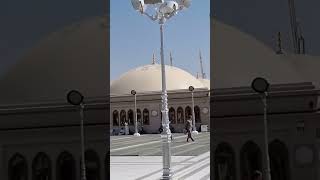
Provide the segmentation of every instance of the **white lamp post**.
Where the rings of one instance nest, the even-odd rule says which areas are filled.
[[[137,91],[133,90],[132,89],[131,94],[134,95],[134,111],[135,109],[134,114],[135,127],[135,131],[134,136],[140,136],[139,132],[138,134],[137,121],[137,114],[136,99],[136,92]]]
[[[192,100],[192,120],[193,124],[192,129],[193,130],[192,133],[197,135],[198,133],[197,129],[196,131],[195,119],[194,104],[194,95],[193,97],[194,93],[193,95],[194,89],[194,87],[193,86],[189,86],[189,91],[191,92]]]
[[[164,61],[163,38],[163,27],[165,22],[176,14],[178,11],[189,7],[191,0],[168,1],[160,0],[131,0],[133,8],[138,11],[142,14],[148,16],[152,21],[156,21],[160,24],[161,52],[161,64],[162,86],[162,124],[163,130],[161,135],[163,146],[163,174],[161,179],[165,180],[172,179],[171,162],[171,132],[169,127],[168,108],[167,92],[166,87],[165,66]],[[156,14],[152,15],[146,13],[146,5],[154,8]]]
[[[269,89],[269,84],[266,79],[260,77],[256,77],[252,82],[251,86],[254,91],[260,94],[261,94],[264,106],[264,135],[265,149],[266,165],[266,169],[265,174],[266,180],[271,180],[270,163],[268,145],[268,133],[267,114],[267,101],[268,93],[267,93]]]

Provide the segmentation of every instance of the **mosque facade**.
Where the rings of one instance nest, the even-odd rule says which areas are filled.
[[[134,98],[129,92],[134,89],[137,93],[137,106],[138,118],[146,133],[158,133],[161,121],[161,83],[160,65],[156,63],[139,67],[124,74],[110,84],[107,70],[108,49],[104,41],[108,40],[109,29],[105,19],[98,17],[74,24],[51,34],[39,42],[17,65],[10,69],[6,75],[1,77],[0,110],[0,177],[4,179],[52,179],[71,180],[80,179],[80,144],[79,113],[77,108],[69,105],[66,101],[66,95],[69,90],[76,89],[85,95],[85,114],[86,158],[89,179],[108,179],[108,157],[106,139],[113,128],[121,128],[126,121],[132,129]],[[250,176],[254,170],[264,170],[266,163],[263,136],[263,108],[260,97],[250,89],[251,81],[258,76],[266,78],[270,83],[268,118],[269,126],[269,150],[272,180],[298,180],[303,179],[320,180],[320,161],[319,84],[319,57],[286,53],[278,54],[257,40],[229,25],[213,20],[211,38],[211,76],[210,82],[195,77],[180,68],[166,65],[168,91],[170,118],[175,132],[181,131],[186,116],[192,107],[189,86],[194,86],[195,116],[198,130],[203,125],[209,125],[211,136],[211,174],[217,180],[244,180]],[[109,93],[110,88],[110,102],[106,101]]]
[[[108,119],[109,103],[108,96],[109,82],[107,69],[108,65],[108,54],[106,44],[109,32],[108,23],[105,17],[91,17],[59,29],[40,40],[13,66],[0,79],[1,88],[0,117],[0,179],[7,180],[36,180],[40,179],[53,180],[76,180],[81,179],[80,126],[80,119],[79,108],[67,103],[66,96],[70,90],[79,90],[84,96],[84,113],[85,151],[87,180],[109,179],[109,157],[107,140],[109,136],[109,126]]]
[[[49,34],[42,39],[21,58],[18,63],[10,68],[6,74],[1,77],[0,101],[0,177],[9,180],[23,179],[72,180],[81,179],[80,128],[80,119],[79,108],[67,103],[66,96],[70,90],[77,90],[84,95],[84,116],[86,172],[88,180],[109,179],[109,156],[107,140],[110,129],[122,127],[127,121],[132,133],[133,113],[133,96],[129,93],[134,88],[137,92],[138,119],[144,127],[144,133],[159,133],[161,114],[161,83],[160,65],[156,63],[139,67],[125,74],[110,84],[108,78],[108,53],[109,47],[105,44],[109,39],[109,25],[105,17],[92,17],[66,27]],[[167,80],[170,119],[175,132],[181,132],[186,120],[186,116],[192,112],[191,94],[188,90],[190,85],[195,87],[194,95],[196,124],[198,129],[204,124],[209,125],[209,81],[195,77],[186,71],[176,67],[167,65],[166,72],[171,78]]]
[[[111,83],[110,88],[111,95],[110,102],[111,111],[110,115],[111,123],[111,132],[119,132],[119,130],[124,129],[126,124],[129,126],[129,133],[133,134],[135,130],[134,116],[137,112],[137,123],[139,131],[145,131],[142,133],[160,133],[162,115],[161,111],[162,107],[161,98],[161,65],[154,62],[152,64],[139,67],[131,70],[125,73]],[[194,118],[197,130],[200,131],[202,125],[209,127],[209,112],[210,108],[209,103],[209,92],[210,80],[195,77],[186,71],[177,67],[166,65],[166,76],[168,96],[168,101],[169,119],[172,132],[184,132],[186,122],[193,113],[192,108],[193,107],[192,100],[194,101]],[[134,113],[134,105],[135,103],[134,96],[130,94],[131,90],[136,90],[136,98],[137,111]],[[193,98],[188,86],[192,86],[196,89],[193,92]]]
[[[320,57],[303,54],[291,54],[282,49],[280,41],[277,49],[271,48],[248,34],[242,32],[232,26],[212,19],[211,48],[211,70],[212,74],[210,99],[211,125],[211,156],[213,160],[211,167],[211,174],[214,179],[233,180],[243,180],[250,179],[254,171],[258,170],[263,172],[265,180],[266,164],[266,151],[264,137],[264,105],[260,95],[251,89],[251,83],[257,77],[264,77],[270,84],[267,100],[268,147],[272,180],[296,180],[307,179],[316,180],[320,179],[320,139],[319,134],[320,130],[319,115],[319,78]]]

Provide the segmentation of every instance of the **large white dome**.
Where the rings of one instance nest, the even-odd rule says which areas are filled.
[[[129,71],[125,73],[116,80],[112,81],[110,89],[111,94],[130,94],[131,90],[135,90],[138,92],[146,92],[161,91],[162,87],[161,68],[161,64],[150,64],[152,65],[147,65],[136,68]],[[165,65],[166,75],[166,85],[168,91],[173,90],[188,89],[188,87],[192,85],[196,88],[206,88],[206,86],[193,76],[189,73],[179,68],[172,66]]]
[[[198,80],[203,83],[203,85],[209,89],[210,89],[210,80],[208,79],[199,78]]]

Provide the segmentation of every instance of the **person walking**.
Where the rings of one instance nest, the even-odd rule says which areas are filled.
[[[186,129],[188,136],[187,137],[187,141],[188,143],[190,138],[193,142],[194,140],[192,137],[191,130],[192,132],[192,120],[191,122],[192,116],[189,116],[189,118],[186,123]]]

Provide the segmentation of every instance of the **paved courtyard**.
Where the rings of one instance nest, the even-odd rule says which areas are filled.
[[[160,134],[149,134],[147,135],[143,135],[139,137],[129,136],[111,136],[111,143],[110,152],[111,156],[110,161],[111,175],[111,179],[132,180],[155,180],[160,178],[162,173],[162,147]],[[210,179],[210,132],[206,133],[199,133],[198,135],[194,136],[195,142],[186,143],[186,135],[182,134],[173,134],[174,138],[172,142],[172,168],[174,175],[174,180],[206,180]]]

